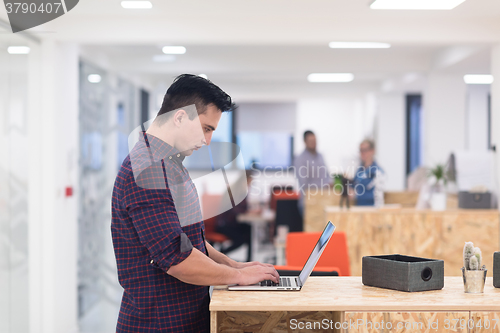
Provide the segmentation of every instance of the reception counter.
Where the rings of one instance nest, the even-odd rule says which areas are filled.
[[[326,222],[330,221],[337,226],[337,231],[345,231],[347,239],[352,276],[361,276],[361,261],[363,256],[383,254],[403,254],[421,257],[443,259],[445,263],[445,276],[456,276],[461,275],[463,245],[467,241],[471,241],[482,250],[484,263],[491,272],[493,265],[493,252],[500,250],[500,215],[498,210],[461,210],[457,209],[440,212],[426,210],[404,209],[397,209],[379,210],[372,208],[341,210],[337,207],[327,205],[323,210],[323,216],[305,222],[304,229],[309,232],[316,231],[322,231]]]
[[[445,285],[442,290],[410,293],[364,286],[360,277],[310,277],[300,292],[231,291],[223,290],[214,290],[210,305],[211,319],[211,332],[330,332],[500,332],[500,290],[493,287],[491,277],[487,277],[484,294],[464,294],[462,277],[445,277]]]

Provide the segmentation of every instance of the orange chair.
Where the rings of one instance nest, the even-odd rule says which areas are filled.
[[[204,219],[205,229],[205,237],[208,242],[213,245],[216,244],[220,244],[222,247],[222,243],[230,239],[222,234],[215,231],[217,222],[216,218],[217,209],[220,205],[221,195],[216,195],[202,194],[202,211],[204,216],[209,216],[209,218]]]
[[[316,266],[316,269],[337,267],[339,276],[350,276],[350,268],[347,244],[346,236],[344,232],[336,231],[333,235],[323,253]],[[322,232],[290,232],[287,236],[286,254],[287,262],[287,266],[297,266],[302,267],[307,260],[313,248],[316,244]]]
[[[216,227],[216,219],[217,218],[214,217],[204,220],[205,230],[205,237],[208,242],[213,245],[216,244],[221,244],[230,239],[223,234],[222,234],[215,231]]]
[[[311,275],[312,276],[318,275],[323,276],[340,276],[340,269],[336,267],[315,267]],[[298,276],[299,272],[304,268],[301,266],[284,266],[274,265],[275,269],[281,274],[279,275],[290,276],[288,275],[294,276]]]

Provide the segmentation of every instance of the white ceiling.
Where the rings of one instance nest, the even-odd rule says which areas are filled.
[[[41,31],[54,31],[59,39],[81,41],[92,43],[117,43],[128,44],[162,42],[197,44],[309,44],[324,45],[332,40],[367,40],[403,43],[465,43],[500,42],[500,0],[469,0],[450,11],[399,11],[373,10],[369,8],[369,0],[184,0],[153,0],[153,10],[129,10],[121,8],[119,0],[82,0],[74,9],[64,16],[35,29]]]
[[[500,0],[469,0],[450,11],[378,11],[369,9],[370,0],[152,0],[153,10],[127,10],[120,7],[120,0],[83,0],[68,14],[29,31],[36,36],[80,43],[85,57],[113,71],[142,78],[152,84],[169,84],[172,78],[181,73],[205,73],[216,83],[223,83],[243,92],[252,89],[278,96],[281,92],[322,91],[326,97],[331,90],[320,84],[311,84],[306,81],[307,74],[314,72],[354,72],[356,81],[345,86],[359,86],[365,89],[382,86],[389,81],[419,89],[416,77],[420,78],[430,71],[442,71],[458,74],[490,72],[490,46],[500,42]],[[332,40],[389,42],[393,44],[392,49],[362,50],[334,50],[327,47]],[[153,55],[161,55],[163,45],[185,45],[188,53],[176,57],[175,62],[157,63],[152,61]],[[0,17],[6,17],[4,7],[0,6]]]

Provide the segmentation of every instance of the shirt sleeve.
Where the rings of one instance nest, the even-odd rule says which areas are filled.
[[[172,197],[167,189],[156,190],[140,188],[134,184],[126,197],[125,201],[126,207],[133,224],[141,243],[148,249],[152,259],[160,268],[166,272],[170,267],[180,263],[190,255],[193,247],[187,236],[183,231],[180,224]]]
[[[321,163],[321,167],[322,165],[325,169],[325,170],[324,174],[322,171],[322,176],[324,184],[324,185],[331,184],[332,180],[332,179],[329,172],[328,168],[325,162],[322,154],[320,155]]]
[[[303,155],[299,155],[295,156],[293,164],[294,164],[296,177],[298,181],[300,189],[306,182],[307,177],[303,177],[305,176],[300,172],[304,172],[305,171],[301,168],[304,166],[304,158],[301,156]],[[306,175],[308,171],[306,169]]]

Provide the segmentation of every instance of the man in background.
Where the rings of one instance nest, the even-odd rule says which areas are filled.
[[[321,191],[322,188],[330,186],[332,181],[322,155],[317,150],[316,136],[310,129],[304,132],[303,138],[305,145],[305,150],[299,155],[295,157],[294,162],[295,172],[297,176],[299,184],[299,199],[298,204],[299,210],[303,215],[305,195],[310,191],[317,192]]]

